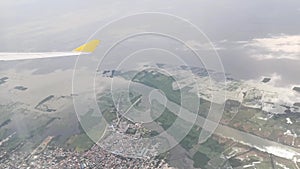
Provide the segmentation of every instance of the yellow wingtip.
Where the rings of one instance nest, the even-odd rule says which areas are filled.
[[[84,44],[81,46],[73,50],[73,51],[78,52],[85,52],[90,53],[94,51],[99,44],[100,42],[100,40],[92,40],[88,42],[89,43]]]

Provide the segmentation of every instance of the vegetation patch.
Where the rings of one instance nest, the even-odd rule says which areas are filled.
[[[177,117],[174,113],[172,113],[169,109],[165,108],[164,112],[156,119],[155,118],[155,122],[159,123],[162,126],[164,130],[167,130],[175,121]]]
[[[205,168],[205,167],[208,163],[210,159],[211,158],[206,157],[208,156],[204,154],[198,151],[198,152],[195,153],[193,157],[194,164],[192,165],[196,168]]]
[[[173,77],[164,75],[164,74],[157,72],[151,71],[147,71],[145,70],[139,73],[131,80],[135,82],[141,83],[148,86],[153,87],[153,88],[162,90],[168,99],[169,100],[178,104],[179,105],[181,105],[181,95],[180,90],[173,90],[172,84],[176,81],[175,80]]]
[[[76,151],[81,152],[85,151],[92,147],[94,144],[94,142],[84,133],[81,134],[72,136],[73,137],[70,137],[66,143],[69,148],[74,148]]]
[[[195,145],[198,143],[199,136],[201,131],[201,129],[198,129],[199,127],[195,125],[196,126],[193,126],[189,132],[184,138],[185,139],[181,140],[180,145],[187,150],[189,150]]]

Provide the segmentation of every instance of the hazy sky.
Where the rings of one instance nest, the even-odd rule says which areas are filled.
[[[100,27],[113,20],[131,14],[143,12],[161,12],[168,13],[185,18],[199,27],[212,41],[218,49],[218,52],[223,62],[226,72],[230,73],[234,76],[241,79],[258,78],[261,76],[273,76],[280,80],[280,84],[300,84],[299,76],[300,68],[300,0],[267,0],[263,1],[259,0],[245,1],[235,0],[213,1],[209,0],[169,1],[153,0],[123,1],[77,0],[50,0],[46,1],[34,0],[11,0],[9,1],[0,1],[0,20],[1,24],[0,31],[0,52],[59,51],[65,51],[70,50],[84,42]],[[40,61],[24,62],[19,68],[26,67],[34,68],[37,64],[42,65],[46,63]],[[64,59],[65,66],[69,68],[74,64],[74,59]],[[53,65],[48,65],[57,68],[63,65],[59,59],[53,59]],[[11,63],[0,63],[0,68],[9,67],[14,66],[17,62]],[[150,20],[147,24],[155,24],[156,20]]]

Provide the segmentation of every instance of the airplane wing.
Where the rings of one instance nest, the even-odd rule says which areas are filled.
[[[9,53],[3,52],[5,53],[0,53],[0,61],[10,61],[19,60],[36,59],[47,58],[56,57],[73,56],[77,56],[83,54],[88,54],[93,52],[99,44],[101,42],[98,40],[93,40],[77,48],[72,51],[66,52],[49,52],[31,53]]]

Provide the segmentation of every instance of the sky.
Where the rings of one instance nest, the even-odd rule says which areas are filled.
[[[37,0],[11,0],[0,2],[0,20],[1,24],[0,31],[0,52],[30,52],[53,51],[68,51],[85,42],[99,28],[118,18],[138,13],[149,12],[159,12],[171,14],[186,19],[198,27],[213,43],[221,59],[226,72],[239,79],[258,79],[265,76],[272,77],[278,81],[277,85],[300,85],[299,75],[300,67],[300,0],[254,0],[250,1],[230,0],[219,1],[203,0],[192,0],[184,1],[174,0],[170,1],[148,0],[131,1],[127,0],[118,1],[98,0],[47,0],[43,1]],[[35,61],[0,63],[0,69],[13,68],[21,69],[49,66],[55,69],[62,66],[67,69],[74,67],[74,59],[61,58],[52,60],[51,64],[41,61]],[[128,24],[126,28],[120,28],[109,34],[111,39],[118,39],[119,34],[137,29],[134,25]],[[144,20],[145,27],[162,23],[158,19],[152,20]],[[188,42],[199,51],[202,44],[197,44],[191,35]],[[161,29],[172,31],[174,27],[166,27]],[[178,29],[180,33],[185,33],[183,29]],[[163,43],[160,48],[168,48]]]

